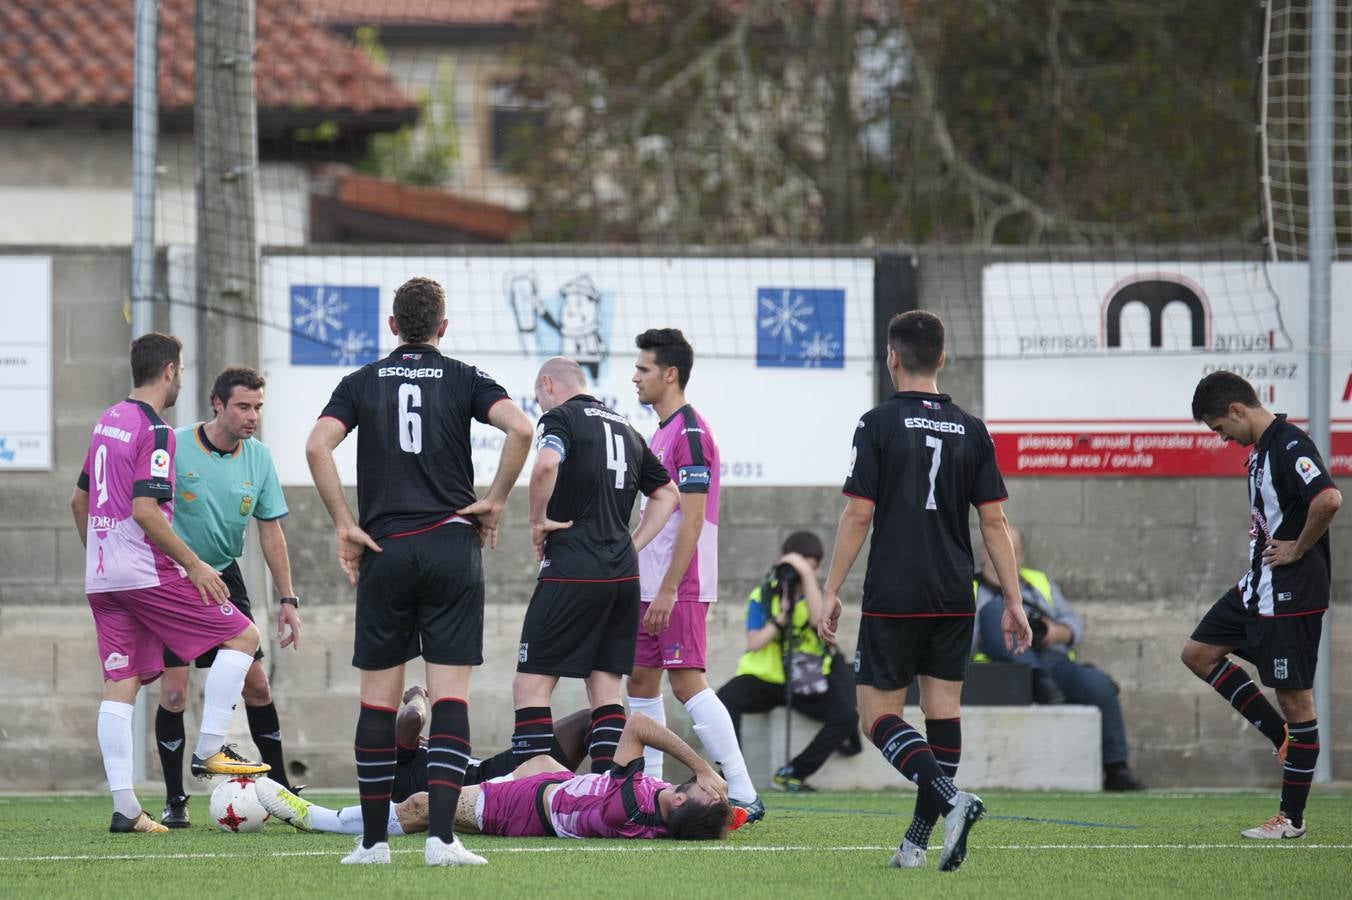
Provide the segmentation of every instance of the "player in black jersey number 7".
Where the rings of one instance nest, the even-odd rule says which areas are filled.
[[[593,773],[609,771],[625,720],[620,678],[632,671],[639,624],[639,565],[637,553],[662,529],[680,500],[665,468],[626,419],[586,394],[582,367],[570,358],[548,359],[537,375],[535,394],[543,413],[537,429],[537,454],[530,481],[530,523],[540,575],[523,623],[513,689],[516,718],[512,747],[519,764],[549,750],[553,740],[551,694],[560,677],[585,678],[592,719],[587,742]],[[636,497],[641,491],[649,500],[640,526],[631,540],[628,524]]]
[[[403,689],[405,662],[423,656],[432,706],[428,754],[429,828],[424,860],[430,865],[482,864],[485,860],[467,851],[453,833],[453,818],[470,749],[467,701],[471,667],[482,663],[484,589],[480,546],[496,544],[496,531],[507,497],[528,455],[532,428],[526,415],[487,374],[436,350],[447,328],[444,293],[436,281],[414,277],[396,291],[389,328],[404,342],[386,357],[343,378],[308,438],[307,455],[318,492],[335,524],[340,565],[358,589],[353,664],[362,671],[355,751],[364,826],[363,839],[344,863],[388,863],[387,813],[396,767],[396,711]],[[470,437],[472,419],[491,424],[507,434],[489,494],[476,501]],[[353,520],[333,457],[334,450],[352,429],[357,429],[357,484],[360,524]]]
[[[1300,839],[1306,832],[1304,812],[1319,751],[1318,727],[1312,691],[1323,617],[1329,604],[1331,568],[1328,528],[1343,499],[1314,444],[1303,430],[1262,407],[1252,386],[1237,374],[1216,371],[1202,379],[1194,391],[1192,416],[1228,440],[1253,448],[1249,454],[1250,563],[1242,578],[1206,613],[1183,648],[1182,661],[1195,674],[1206,681],[1238,712],[1272,742],[1283,768],[1280,809],[1269,821],[1240,833],[1247,839]],[[1226,658],[1232,653],[1256,665],[1263,684],[1275,689],[1280,715],[1242,669]]]
[[[855,664],[859,717],[888,762],[918,787],[913,821],[891,864],[898,868],[924,868],[928,837],[937,818],[944,817],[944,843],[939,869],[955,871],[965,859],[968,832],[985,810],[979,798],[957,790],[953,782],[961,749],[960,698],[974,626],[973,558],[968,518],[970,506],[977,505],[983,541],[996,567],[1005,605],[1002,627],[1011,650],[1022,653],[1031,643],[1031,631],[1022,608],[1013,549],[1002,505],[1007,495],[986,426],[937,391],[937,375],[944,362],[942,322],[929,312],[913,311],[896,316],[889,322],[887,363],[897,394],[865,414],[856,428],[845,494],[850,498],[842,514],[823,598],[826,607],[818,628],[821,637],[834,645],[842,606],[840,590],[872,526],[873,534],[864,582],[862,614]],[[924,738],[902,718],[906,689],[917,675],[927,730]]]

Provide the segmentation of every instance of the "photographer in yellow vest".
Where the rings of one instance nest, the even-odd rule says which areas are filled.
[[[717,692],[740,735],[741,714],[765,712],[786,704],[823,724],[810,743],[774,776],[774,787],[789,792],[812,791],[806,780],[819,769],[834,750],[850,755],[861,752],[852,671],[839,654],[819,639],[816,630],[822,604],[817,575],[824,552],[821,540],[810,532],[795,532],[783,543],[782,554],[765,578],[749,595],[747,613],[747,651],[740,659],[736,675]]]

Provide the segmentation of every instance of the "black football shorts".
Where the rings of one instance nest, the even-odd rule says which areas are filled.
[[[517,671],[524,673],[583,678],[598,670],[627,676],[633,669],[640,617],[640,580],[634,579],[605,582],[539,581],[525,615],[520,640]]]
[[[1234,648],[1235,654],[1255,665],[1263,685],[1275,689],[1305,690],[1313,688],[1324,609],[1265,617],[1245,608],[1237,588],[1231,588],[1201,619],[1191,636],[1192,640],[1209,645]]]
[[[426,662],[447,665],[478,665],[482,663],[484,608],[484,587],[481,552],[476,529],[465,524],[449,523],[431,530],[378,541],[383,553],[365,552],[358,576],[353,666],[365,670],[378,670],[396,667],[421,655]]]
[[[918,674],[953,681],[963,681],[971,653],[974,618],[973,614],[914,617],[888,617],[864,614],[861,621],[855,658],[855,683],[886,691],[905,689]]]

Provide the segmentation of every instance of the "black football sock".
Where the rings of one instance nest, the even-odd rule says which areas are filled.
[[[1269,739],[1279,749],[1285,739],[1284,720],[1242,668],[1226,659],[1220,662],[1204,680],[1242,716]]]
[[[512,741],[512,751],[517,766],[537,756],[549,753],[553,740],[553,725],[551,709],[547,707],[522,707],[515,711],[515,723]]]
[[[596,774],[605,773],[611,768],[619,739],[626,722],[625,710],[621,705],[615,704],[598,707],[591,712],[588,749],[591,760],[591,773]]]
[[[182,711],[174,712],[158,706],[155,721],[155,736],[165,784],[167,798],[185,795],[183,779],[183,763],[185,748],[184,716]]]
[[[251,736],[259,752],[261,761],[271,766],[268,777],[290,790],[291,786],[286,775],[280,725],[275,705],[271,702],[264,706],[251,706],[246,704],[246,713]]]
[[[1309,721],[1289,724],[1290,743],[1284,767],[1281,795],[1281,811],[1285,813],[1295,827],[1299,828],[1304,826],[1303,816],[1319,752],[1318,722],[1313,719]]]
[[[931,792],[942,816],[953,807],[953,800],[957,792],[953,782],[944,774],[924,737],[901,718],[892,713],[877,718],[871,729],[871,739],[891,765],[906,778],[916,784],[921,792]]]
[[[470,751],[470,728],[466,701],[456,698],[443,698],[432,704],[427,760],[429,801],[428,835],[449,843],[454,839],[454,823],[456,807],[461,792]]]
[[[946,777],[955,780],[960,760],[962,739],[960,718],[945,719],[926,719],[926,737],[932,753]],[[906,834],[906,839],[918,847],[927,847],[932,830],[941,814],[941,810],[930,792],[918,792],[912,823]]]
[[[388,839],[389,804],[393,788],[397,756],[395,730],[396,709],[362,703],[358,719],[354,748],[358,777],[358,784],[363,823],[363,846],[368,849]]]

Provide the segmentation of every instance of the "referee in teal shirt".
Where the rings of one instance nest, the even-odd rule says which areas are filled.
[[[254,437],[263,403],[264,378],[254,369],[229,367],[216,378],[211,394],[213,420],[176,429],[174,531],[198,556],[218,570],[230,591],[231,603],[252,620],[251,604],[237,561],[243,552],[245,531],[250,518],[258,520],[262,552],[281,597],[277,618],[279,646],[299,649],[299,601],[293,589],[288,552],[281,521],[288,511],[269,450]],[[155,726],[157,743],[165,781],[167,801],[161,822],[171,828],[189,828],[188,800],[183,787],[184,715],[189,664],[165,650],[165,668]],[[270,777],[288,787],[280,726],[260,648],[246,677],[243,693],[250,731],[263,761],[271,765]],[[210,667],[213,651],[195,660],[198,668]]]

